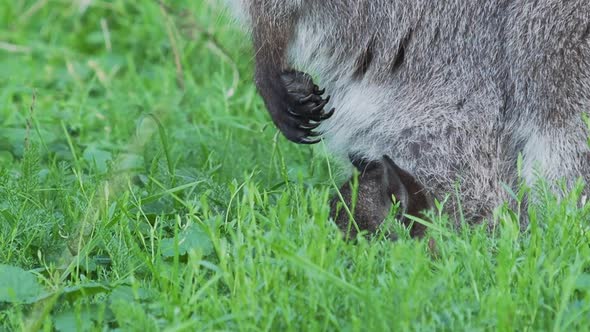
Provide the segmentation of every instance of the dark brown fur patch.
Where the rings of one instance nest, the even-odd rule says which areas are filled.
[[[374,41],[372,38],[366,48],[358,58],[357,57],[355,68],[353,75],[356,79],[361,79],[367,72],[373,60],[374,55],[373,53]]]
[[[405,54],[407,46],[409,43],[412,36],[412,31],[410,30],[407,34],[401,41],[398,47],[398,50],[396,54],[392,68],[392,72],[396,71],[401,67],[405,60]]]

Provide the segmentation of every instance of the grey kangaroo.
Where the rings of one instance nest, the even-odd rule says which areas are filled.
[[[240,19],[251,30],[255,52],[255,83],[276,126],[291,141],[304,144],[317,143],[321,136],[333,154],[349,158],[360,171],[358,199],[354,216],[359,228],[371,231],[382,221],[391,206],[390,196],[396,196],[406,213],[415,215],[429,207],[432,198],[440,199],[451,193],[446,209],[451,216],[462,216],[471,223],[492,218],[493,209],[511,199],[502,186],[517,187],[517,157],[522,154],[522,179],[531,185],[537,173],[550,181],[564,180],[570,186],[579,178],[590,181],[590,152],[583,115],[590,112],[590,6],[586,0],[483,0],[479,1],[451,0],[229,0]],[[343,229],[348,229],[348,217],[335,209],[337,197],[332,203],[332,216]],[[351,203],[350,184],[342,186],[344,203]],[[313,74],[321,88],[308,75]],[[423,229],[413,232],[419,237]]]

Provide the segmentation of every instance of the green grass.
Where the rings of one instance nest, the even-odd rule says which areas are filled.
[[[402,234],[395,244],[380,237],[347,243],[329,220],[328,200],[342,170],[327,158],[323,147],[294,146],[276,133],[252,84],[252,51],[249,41],[210,0],[176,1],[165,11],[154,1],[88,1],[42,1],[17,0],[0,3],[0,330],[137,330],[142,331],[247,330],[295,331],[308,330],[378,331],[433,330],[569,331],[590,329],[590,262],[589,207],[578,208],[580,189],[558,202],[542,184],[536,190],[541,199],[530,210],[531,226],[523,232],[518,229],[518,215],[502,208],[494,233],[481,226],[454,230],[440,213],[433,218],[429,236],[436,240],[437,254],[430,253],[427,240],[412,240],[390,217],[387,221]]]

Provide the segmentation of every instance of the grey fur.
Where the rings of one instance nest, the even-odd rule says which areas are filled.
[[[234,4],[248,13],[245,21],[254,32],[256,49],[266,61],[284,69],[291,68],[311,73],[332,97],[327,107],[336,109],[334,115],[319,126],[331,151],[341,156],[356,155],[369,160],[379,160],[382,155],[388,155],[417,178],[429,192],[440,199],[450,192],[451,200],[447,206],[451,214],[459,214],[454,192],[459,193],[465,218],[474,222],[490,217],[493,209],[509,198],[501,183],[514,187],[518,184],[516,162],[519,152],[523,155],[523,177],[530,185],[537,172],[552,182],[563,178],[570,185],[579,177],[590,181],[590,151],[587,144],[587,130],[581,115],[590,112],[590,6],[586,0],[485,0],[477,1],[455,0],[440,1],[422,0],[235,0]]]

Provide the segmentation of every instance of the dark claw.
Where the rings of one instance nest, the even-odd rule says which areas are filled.
[[[315,144],[320,142],[322,140],[320,139],[316,139],[312,140],[304,138],[303,138],[299,140],[298,143],[303,144]]]
[[[299,114],[293,111],[291,107],[288,107],[287,110],[288,113],[293,116],[299,119],[303,118],[304,116],[305,115]]]
[[[319,132],[314,131],[310,131],[308,135],[308,136],[312,137],[316,137],[321,135],[321,133]]]
[[[314,85],[314,93],[318,95],[321,95],[325,93],[325,88],[324,88],[320,90],[318,86],[316,85]]]
[[[324,114],[319,117],[320,121],[323,120],[325,120],[329,118],[334,114],[335,110],[335,108],[332,108],[329,112]]]
[[[306,130],[311,130],[315,129],[322,123],[318,122],[315,122],[317,123],[311,123],[307,125],[303,125],[299,127]]]
[[[317,95],[312,93],[312,94],[309,95],[299,100],[300,104],[304,104],[310,101],[312,101],[312,99],[314,99],[313,102],[316,102],[322,99]]]
[[[311,113],[317,113],[317,112],[322,110],[327,103],[329,102],[330,96],[328,96],[328,97],[318,104],[318,105],[311,109]]]

